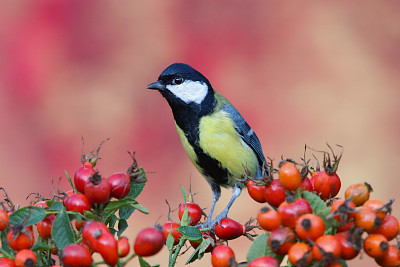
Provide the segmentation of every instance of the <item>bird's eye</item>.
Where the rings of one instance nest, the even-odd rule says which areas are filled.
[[[174,84],[178,85],[183,83],[184,79],[183,81],[183,78],[179,77],[177,77],[173,79],[173,84]]]

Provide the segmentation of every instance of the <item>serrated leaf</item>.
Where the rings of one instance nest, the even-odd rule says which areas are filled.
[[[186,192],[183,186],[181,184],[181,189],[184,200],[184,203],[186,203]]]
[[[70,176],[66,170],[65,169],[65,173],[68,180],[71,186],[75,193],[77,192],[77,190],[73,182],[72,181],[71,177]]]
[[[178,230],[182,234],[185,239],[193,241],[201,240],[202,239],[202,235],[201,231],[197,228],[193,226],[181,226],[177,228],[177,232]]]
[[[138,258],[139,260],[140,267],[151,267],[151,265],[145,261],[142,257],[139,256]]]
[[[113,215],[109,217],[109,220],[105,223],[109,225],[108,226],[109,228],[113,228],[114,227],[116,222],[118,221],[118,217],[117,216],[113,214]]]
[[[139,204],[133,204],[132,206],[139,211],[145,214],[148,214],[149,213],[148,209],[143,206]]]
[[[51,246],[46,242],[38,242],[34,243],[34,244],[31,249],[33,251],[43,251],[50,250],[55,246]]]
[[[9,217],[10,224],[20,224],[27,220],[26,226],[28,226],[36,224],[46,217],[46,211],[42,208],[31,206],[30,206],[19,209],[11,214]]]
[[[139,183],[132,181],[131,180],[130,187],[130,191],[127,196],[128,197],[134,199],[136,199],[140,194],[143,190],[144,188],[146,183]],[[146,175],[144,170],[142,167],[140,170],[144,176]]]
[[[185,204],[180,204],[182,205],[186,205],[185,208],[185,209],[180,222],[181,226],[188,226],[189,224],[188,210],[188,206]]]
[[[325,208],[326,210],[327,206],[323,200],[318,196],[313,193],[308,191],[304,191],[303,193],[303,197],[310,205],[314,213],[316,213],[318,216],[317,212],[322,212]]]
[[[118,230],[117,234],[119,238],[123,232],[127,229],[128,225],[127,221],[124,219],[120,219],[118,225]]]
[[[135,199],[129,198],[125,198],[118,200],[109,202],[105,209],[105,211],[117,210],[122,207],[131,205],[135,204],[139,204],[138,203]]]
[[[327,206],[325,202],[318,196],[313,193],[308,191],[304,191],[303,193],[303,197],[310,205],[314,213],[323,219],[325,224],[325,230],[326,228],[325,234],[332,234],[337,225],[337,221],[334,219],[326,219],[326,218],[331,211],[331,208]]]
[[[248,251],[247,256],[247,262],[249,262],[256,258],[264,256],[271,256],[276,258],[280,262],[282,261],[283,257],[283,256],[278,255],[271,251],[270,247],[267,245],[267,241],[270,234],[266,233],[265,234],[259,235],[252,243]]]
[[[131,216],[135,209],[134,207],[130,206],[124,206],[126,207],[121,207],[119,210],[119,217],[123,219],[127,219]]]
[[[51,203],[47,203],[47,200],[46,203],[47,204],[49,208],[48,211],[61,211],[63,208],[63,203],[60,201],[54,201]]]
[[[63,249],[66,245],[73,243],[74,243],[74,233],[72,229],[71,225],[67,212],[64,210],[56,216],[53,222],[52,229],[52,237],[55,242],[58,249],[59,250]]]
[[[170,252],[172,252],[174,244],[174,239],[172,235],[172,224],[170,230],[170,231],[167,238],[166,242],[167,248],[168,248]]]
[[[112,235],[116,235],[114,234],[118,232],[113,228],[109,228],[110,231]]]
[[[206,238],[205,240],[204,238],[199,247],[200,248],[199,255],[199,259],[201,259],[204,255],[205,252],[212,243],[214,243],[214,240],[210,238]]]
[[[200,246],[198,246],[188,259],[185,264],[187,265],[188,264],[193,262],[199,258],[199,256]]]
[[[85,218],[85,219],[90,220],[101,221],[99,217],[91,211],[85,210],[84,209],[83,214]]]
[[[4,229],[4,230],[0,232],[0,236],[2,245],[2,249],[9,253],[10,252],[10,248],[7,241],[7,237],[8,229]]]

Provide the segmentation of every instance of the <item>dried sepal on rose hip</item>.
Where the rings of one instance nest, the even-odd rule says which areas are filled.
[[[132,181],[136,183],[144,183],[147,181],[146,176],[142,168],[138,168],[138,164],[135,156],[135,152],[132,152],[128,151],[133,161],[133,162],[129,168],[128,167],[127,173]]]
[[[349,260],[353,259],[358,256],[362,247],[362,239],[361,237],[364,231],[362,228],[356,228],[352,231],[349,231],[339,232],[335,234],[335,236],[339,242],[341,247],[341,255],[340,257],[345,260]]]
[[[268,171],[268,166],[263,165],[262,168],[262,179],[257,179],[253,177],[250,171],[247,167],[248,166],[244,166],[245,172],[244,178],[240,181],[246,185],[247,191],[250,197],[254,200],[259,203],[264,203],[267,201],[264,196],[266,188],[271,182],[273,178],[272,176],[272,172]],[[271,160],[270,167],[272,170],[272,162]]]
[[[311,247],[306,243],[299,242],[294,244],[289,248],[288,255],[289,262],[293,264],[295,266],[309,266],[311,263],[313,259]]]
[[[293,229],[295,229],[297,220],[301,215],[306,214],[312,213],[312,209],[309,203],[305,199],[301,198],[297,198],[293,195],[289,195],[286,199],[286,201],[280,204],[277,211],[281,219],[281,222],[283,226],[289,227]]]
[[[85,193],[84,185],[91,175],[92,176],[96,171],[95,166],[97,162],[100,150],[102,146],[105,142],[109,140],[109,138],[101,142],[96,148],[85,155],[83,152],[84,145],[84,141],[82,137],[82,147],[81,158],[82,166],[77,169],[74,176],[74,183],[75,187],[79,192],[84,193]]]
[[[332,155],[333,159],[332,161],[330,153],[323,151],[324,155],[324,162],[323,160],[324,171],[316,172],[313,178],[313,185],[316,192],[321,198],[325,200],[336,196],[340,190],[341,186],[341,182],[339,177],[337,173],[338,166],[342,156],[343,152],[343,148],[340,146],[342,149],[341,153],[339,155],[335,155],[332,148],[328,144],[329,150],[330,148]]]
[[[85,183],[85,194],[89,201],[94,204],[101,204],[106,202],[109,201],[110,197],[110,185],[107,179],[103,177],[98,173],[94,173]]]
[[[305,214],[300,216],[297,220],[295,230],[298,237],[303,240],[307,241],[311,240],[315,240],[324,234],[325,230],[325,224],[323,220],[318,215],[312,214]]]
[[[384,257],[388,252],[389,245],[388,241],[385,236],[384,236],[380,234],[372,234],[367,237],[364,240],[363,244],[364,250],[369,256],[374,258],[377,259]]]
[[[253,235],[249,233],[251,231],[256,228],[260,228],[258,226],[252,225],[250,224],[255,220],[251,219],[244,225],[241,224],[236,221],[229,218],[225,218],[215,225],[215,229],[214,230],[217,237],[224,240],[230,240],[235,239],[241,236],[245,236],[251,240],[253,240]]]
[[[291,246],[297,242],[296,237],[294,232],[291,228],[287,227],[282,227],[276,229],[271,232],[268,238],[267,243],[268,245],[274,253],[281,255],[283,255],[287,254]]]
[[[360,206],[362,205],[368,200],[370,196],[370,192],[372,192],[373,191],[371,185],[365,182],[365,183],[354,184],[349,186],[346,190],[345,193],[345,198],[347,199],[351,199],[351,200],[356,206]]]
[[[341,247],[340,243],[336,237],[332,235],[323,235],[316,240],[313,245],[312,251],[314,259],[315,259],[325,266],[333,263],[340,257],[341,253]]]
[[[15,256],[14,261],[16,267],[22,266],[27,267],[32,267],[36,266],[37,262],[37,258],[35,254],[32,250],[28,249],[23,249],[19,251],[18,251]]]
[[[355,204],[352,202],[350,198],[346,199],[336,199],[332,202],[331,207],[331,213],[327,216],[327,220],[328,219],[334,218],[337,222],[338,220],[339,224],[343,225],[347,223],[349,219],[353,218],[355,213],[357,212]]]
[[[18,251],[24,249],[30,249],[33,245],[35,241],[35,240],[31,227],[27,227],[23,224],[15,224],[17,225],[12,225],[8,233],[7,234],[7,240],[8,244],[13,250]]]

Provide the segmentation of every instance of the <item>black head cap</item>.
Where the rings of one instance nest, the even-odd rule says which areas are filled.
[[[190,66],[186,64],[182,63],[174,63],[167,67],[161,74],[159,78],[159,80],[163,80],[167,78],[182,77],[180,78],[189,79],[195,81],[202,81],[208,83],[210,83],[209,82],[205,76],[201,74],[201,73]]]

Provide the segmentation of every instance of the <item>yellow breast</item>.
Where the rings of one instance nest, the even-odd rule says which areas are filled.
[[[231,173],[234,178],[240,178],[240,176],[244,174],[244,169],[243,165],[247,166],[253,175],[255,174],[258,166],[258,161],[255,153],[241,138],[237,133],[234,126],[234,122],[232,121],[227,113],[221,110],[221,111],[203,117],[200,122],[199,129],[199,137],[200,145],[203,151],[220,162],[222,167],[226,168]]]

